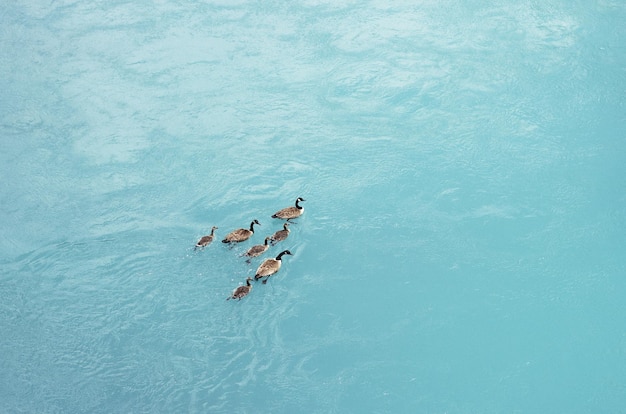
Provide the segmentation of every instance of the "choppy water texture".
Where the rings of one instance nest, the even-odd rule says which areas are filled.
[[[0,6],[0,222],[0,412],[422,413],[625,413],[626,389],[625,273],[626,171],[626,4],[621,1],[269,1],[161,2],[99,1],[3,2]],[[247,265],[239,255],[282,226],[269,215],[304,196],[306,213],[291,226],[292,234],[263,257],[271,257],[286,247],[294,253],[266,286],[258,283],[241,302],[224,299],[256,269],[261,257]],[[215,224],[218,238],[256,218],[261,223],[251,240],[231,249],[218,241],[196,252],[193,244]]]

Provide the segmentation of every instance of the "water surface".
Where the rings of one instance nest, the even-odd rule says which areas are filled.
[[[243,0],[198,2],[32,2],[0,5],[0,89],[0,221],[0,410],[6,412],[419,413],[614,413],[623,411],[626,378],[624,224],[626,217],[624,71],[626,6],[617,1],[477,2],[468,1],[258,2]],[[256,269],[262,257],[248,265],[238,255],[283,226],[269,215],[304,196],[306,213],[291,226],[291,236],[263,257],[271,257],[287,247],[294,253],[266,286],[258,283],[242,302],[224,299]],[[216,224],[218,238],[256,218],[262,223],[250,241],[231,249],[219,242],[195,252],[194,243]]]

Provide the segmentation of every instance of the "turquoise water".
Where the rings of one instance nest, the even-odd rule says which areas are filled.
[[[5,2],[0,5],[0,222],[0,412],[119,413],[164,412],[257,413],[626,413],[626,259],[623,251],[626,240],[626,3],[619,1],[322,1],[247,1],[163,2],[88,1]],[[290,249],[280,272],[239,302],[224,299],[256,269],[262,257],[248,265],[238,255],[282,226],[269,215],[304,196],[306,213],[291,226],[291,235],[262,258]],[[217,241],[201,252],[192,248],[216,224],[218,239],[256,218],[261,223],[251,240],[231,249]]]

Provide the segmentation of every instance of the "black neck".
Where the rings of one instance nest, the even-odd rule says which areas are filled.
[[[298,198],[295,203],[296,208],[300,209],[302,208],[299,204],[300,200]]]
[[[253,227],[255,223],[254,220],[252,223],[251,221],[250,227],[250,231],[253,232],[254,232],[254,228]]]
[[[287,253],[285,252],[287,251],[284,251],[279,254],[278,255],[276,258],[276,260],[282,260],[282,256]]]

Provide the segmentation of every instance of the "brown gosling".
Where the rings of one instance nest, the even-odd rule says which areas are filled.
[[[279,271],[282,263],[282,256],[286,254],[291,255],[293,254],[288,250],[284,250],[274,258],[266,259],[258,268],[255,275],[255,280],[265,277],[262,283],[266,284],[269,277]]]
[[[254,224],[261,225],[256,219],[251,222],[249,229],[245,229],[241,228],[233,231],[226,235],[222,242],[223,243],[237,243],[242,242],[249,239],[253,235],[254,231]]]
[[[266,251],[269,247],[269,246],[268,242],[272,239],[269,236],[265,238],[264,244],[257,245],[253,246],[244,254],[241,256],[246,256],[249,258],[245,261],[250,264],[251,258],[256,257],[260,255]]]
[[[249,294],[253,287],[251,283],[249,283],[253,280],[251,276],[246,279],[246,285],[239,286],[233,290],[233,294],[226,299],[228,300],[232,299],[236,299],[240,300],[244,297]]]
[[[302,197],[298,197],[295,202],[295,206],[291,206],[286,208],[281,209],[271,216],[273,218],[277,218],[287,220],[293,219],[298,217],[304,213],[304,207],[300,206],[298,202],[305,201]]]
[[[290,231],[288,228],[289,224],[290,223],[284,223],[283,228],[283,230],[276,231],[271,237],[272,243],[274,246],[277,242],[285,240],[289,235]]]
[[[200,238],[200,239],[196,244],[194,248],[194,250],[198,249],[199,248],[203,248],[209,245],[214,239],[214,233],[217,228],[219,227],[213,226],[211,230],[211,231],[210,235],[206,235]]]

